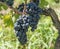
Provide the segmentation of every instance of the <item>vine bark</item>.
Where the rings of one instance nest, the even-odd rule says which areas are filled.
[[[45,9],[43,13],[45,15],[49,15],[50,16],[52,20],[54,25],[58,31],[58,35],[59,34],[56,40],[55,46],[54,49],[60,49],[60,22],[58,18],[58,16],[55,11],[51,8],[47,8],[49,9]]]

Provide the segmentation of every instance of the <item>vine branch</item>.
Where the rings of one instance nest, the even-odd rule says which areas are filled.
[[[0,2],[0,4],[4,5],[11,9],[16,13],[18,14],[22,14],[22,12],[20,12],[16,9],[12,7],[7,5],[6,3]],[[0,14],[2,14],[1,11]]]
[[[60,49],[60,22],[58,18],[58,16],[55,11],[51,8],[47,8],[49,9],[45,9],[43,13],[45,15],[46,15],[50,16],[52,20],[54,25],[58,31],[58,35],[59,34],[56,40],[54,49]]]

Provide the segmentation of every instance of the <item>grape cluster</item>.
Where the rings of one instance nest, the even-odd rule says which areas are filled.
[[[26,44],[27,40],[27,37],[26,32],[28,31],[29,25],[31,27],[31,31],[34,31],[37,27],[38,22],[40,18],[40,16],[38,16],[42,13],[42,9],[38,7],[39,3],[39,0],[31,0],[34,1],[27,4],[26,5],[26,10],[24,10],[24,3],[23,3],[20,5],[19,6],[17,9],[19,12],[23,12],[23,9],[27,14],[28,15],[22,14],[24,15],[19,16],[19,20],[18,18],[15,24],[14,23],[14,27],[16,34],[16,35],[18,38],[18,39],[22,45]],[[0,2],[5,2],[8,6],[12,6],[14,2],[14,0],[0,0]]]
[[[32,17],[30,22],[29,22],[31,29],[31,31],[34,31],[37,27],[38,22],[40,17],[39,15],[32,15],[34,16],[30,16]]]
[[[19,17],[19,20],[18,18],[15,24],[15,28],[14,26],[16,32],[16,36],[17,34],[18,39],[22,45],[26,44],[27,40],[26,32],[28,31],[29,25],[31,27],[31,31],[34,31],[37,27],[38,22],[40,18],[40,15],[38,14],[42,13],[42,9],[37,6],[36,3],[32,2],[31,2],[27,4],[26,3],[26,8],[25,12],[29,15],[23,15]],[[18,11],[23,12],[24,8],[24,3],[23,3],[20,5],[19,6],[17,9]]]
[[[41,9],[33,2],[31,2],[27,4],[27,8],[26,12],[31,16],[31,21],[29,22],[31,29],[31,31],[34,31],[37,27],[38,22],[40,18],[39,14],[42,13],[42,9]]]
[[[23,46],[27,41],[27,38],[26,33],[28,30],[29,26],[30,16],[26,15],[23,15],[18,18],[20,19],[17,19],[16,24],[15,22],[14,28],[16,32],[16,37],[17,35],[18,39]]]

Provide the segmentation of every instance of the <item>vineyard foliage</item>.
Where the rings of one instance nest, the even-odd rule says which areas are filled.
[[[40,15],[40,17],[37,27],[38,28],[34,30],[36,31],[33,31],[32,33],[31,28],[30,26],[27,33],[26,32],[28,40],[28,41],[26,45],[26,49],[53,49],[54,47],[55,42],[58,35],[58,31],[57,30],[54,26],[52,20],[50,16]],[[18,40],[16,36],[14,28],[14,24],[19,17],[20,15],[15,13],[12,9],[8,8],[6,5],[2,4],[0,4],[0,49],[22,49],[22,46]],[[52,5],[54,9],[55,7],[55,11],[56,10],[55,6],[56,8],[58,4],[59,7],[60,3],[56,3],[55,0],[41,0],[39,4],[39,7],[44,8],[42,9],[47,8],[50,6],[52,7]],[[25,1],[23,0],[14,0],[14,2],[13,7],[15,8],[19,7],[17,6]],[[59,13],[60,14],[58,10],[57,11],[56,13],[58,14],[59,17]],[[1,14],[1,12],[3,13],[5,14]],[[29,0],[28,1],[29,3]]]

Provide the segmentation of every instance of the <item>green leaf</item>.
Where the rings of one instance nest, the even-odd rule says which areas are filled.
[[[13,23],[11,15],[7,14],[8,15],[5,15],[3,19],[4,19],[4,23],[6,27],[7,26],[13,27]]]
[[[44,0],[41,0],[40,3],[40,5],[39,6],[43,8],[48,5],[48,2]]]

